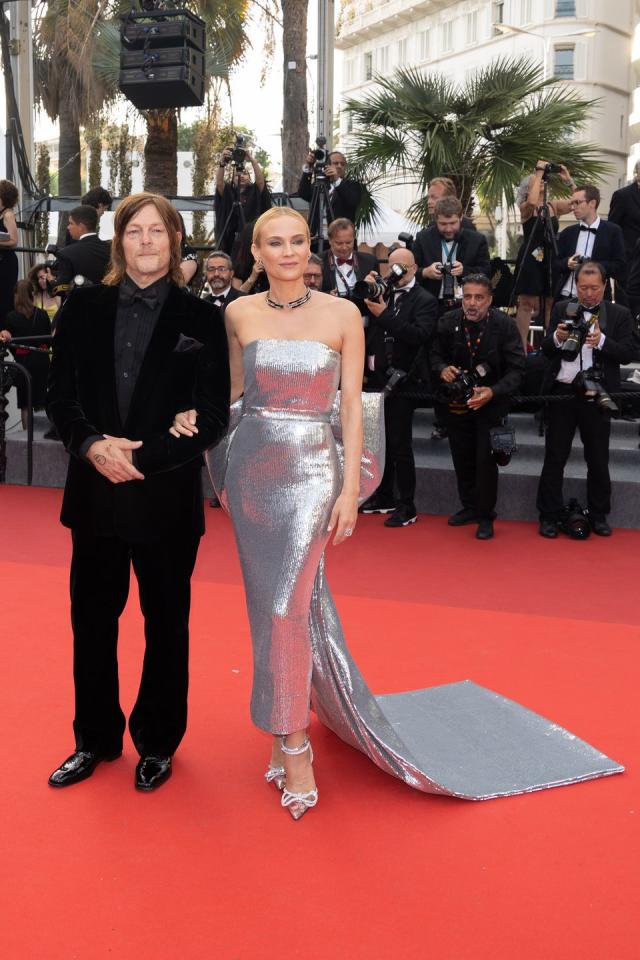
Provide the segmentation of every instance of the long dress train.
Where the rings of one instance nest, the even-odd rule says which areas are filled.
[[[253,722],[271,733],[287,733],[307,726],[310,703],[320,720],[347,743],[363,752],[380,768],[422,791],[472,799],[483,799],[546,788],[621,772],[624,768],[566,730],[494,692],[467,681],[386,696],[373,696],[349,653],[324,574],[324,550],[328,540],[327,523],[341,485],[342,453],[335,404],[340,375],[340,355],[320,341],[260,339],[246,345],[243,355],[245,390],[242,400],[235,403],[228,437],[206,456],[215,489],[232,518],[243,574],[254,655],[254,678],[251,707]],[[380,404],[365,396],[365,452],[363,456],[361,496],[366,498],[379,481],[383,450],[383,420]]]

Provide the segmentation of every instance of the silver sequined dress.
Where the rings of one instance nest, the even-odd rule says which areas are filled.
[[[308,727],[310,705],[325,725],[384,770],[422,791],[478,799],[527,791],[618,772],[623,768],[563,729],[500,695],[467,681],[382,697],[373,696],[347,649],[337,613],[325,580],[323,553],[329,537],[327,526],[332,508],[341,488],[342,452],[331,423],[340,376],[340,354],[319,341],[259,339],[244,348],[244,398],[234,408],[234,426],[229,435],[207,458],[214,485],[232,518],[242,568],[253,648],[254,670],[251,712],[254,723],[267,732],[283,734]],[[380,467],[366,451],[380,449],[381,411],[365,397],[365,451],[361,476],[370,477],[360,493],[368,495],[380,479]],[[389,657],[395,656],[390,636]]]

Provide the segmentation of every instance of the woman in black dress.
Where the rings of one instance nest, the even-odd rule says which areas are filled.
[[[517,323],[526,353],[529,328],[532,316],[542,314],[544,305],[544,327],[548,326],[552,302],[552,293],[547,280],[551,265],[545,262],[544,230],[539,214],[544,199],[543,176],[547,161],[540,160],[536,165],[535,172],[519,184],[517,195],[517,203],[520,211],[523,229],[523,239],[516,263]],[[548,204],[553,232],[558,233],[558,218],[572,210],[569,199],[551,199]],[[559,177],[564,183],[575,189],[575,185],[566,167],[562,165]]]
[[[13,297],[18,275],[18,259],[14,250],[18,242],[18,236],[16,222],[13,210],[18,201],[18,191],[14,184],[7,180],[1,179],[0,184],[0,327],[4,327],[5,316],[13,309]]]
[[[0,340],[6,342],[25,337],[50,336],[51,326],[47,312],[35,306],[29,280],[22,280],[17,283],[14,301],[15,308],[8,313],[0,330]],[[33,410],[43,408],[46,401],[46,386],[49,369],[49,341],[39,342],[35,340],[28,345],[39,350],[29,350],[17,344],[9,348],[15,360],[27,370],[31,377]],[[22,427],[26,430],[28,411],[28,390],[23,377],[19,377],[17,384],[17,403],[21,410]]]

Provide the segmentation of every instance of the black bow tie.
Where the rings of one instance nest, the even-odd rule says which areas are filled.
[[[128,306],[138,302],[142,303],[150,310],[155,310],[159,304],[159,300],[157,296],[154,292],[139,289],[131,290],[123,289],[120,294],[120,302],[124,305]]]
[[[588,226],[584,224],[580,226],[580,230],[595,234],[597,233],[597,228]]]

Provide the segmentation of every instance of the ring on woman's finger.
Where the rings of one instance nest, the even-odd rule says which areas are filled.
[[[351,528],[346,528],[344,532],[344,536],[348,537],[352,535],[353,533],[353,529]]]

